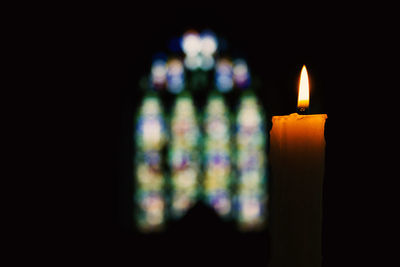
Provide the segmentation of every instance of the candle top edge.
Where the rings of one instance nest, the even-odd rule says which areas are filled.
[[[273,120],[280,119],[296,118],[300,119],[305,118],[309,118],[318,117],[322,119],[326,119],[328,118],[327,114],[311,114],[303,115],[296,113],[292,113],[289,115],[273,116],[272,118]]]

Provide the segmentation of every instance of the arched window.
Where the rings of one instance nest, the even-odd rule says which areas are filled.
[[[172,194],[171,195],[171,216],[176,218],[182,216],[188,208],[189,208],[196,202],[200,185],[200,163],[201,163],[199,147],[200,139],[200,134],[198,121],[196,117],[196,109],[193,103],[191,95],[182,95],[177,97],[173,108],[170,126],[171,135],[168,154],[168,159],[171,175]]]
[[[138,226],[142,231],[159,229],[163,225],[165,218],[165,196],[164,192],[166,180],[164,171],[162,165],[162,156],[161,152],[166,142],[166,127],[161,104],[158,96],[146,96],[143,101],[136,126],[135,142],[136,146],[135,171],[134,175],[136,188],[134,198],[138,208],[138,212],[135,219]]]
[[[251,76],[246,61],[242,59],[233,59],[219,54],[217,37],[211,31],[206,31],[201,34],[190,30],[181,37],[182,55],[160,56],[154,59],[149,75],[145,80],[146,93],[144,97],[135,122],[135,153],[134,172],[135,188],[134,192],[135,212],[134,220],[137,227],[143,232],[161,230],[168,220],[178,220],[198,201],[202,201],[211,207],[225,220],[235,220],[240,230],[258,230],[266,225],[268,193],[268,161],[266,151],[267,134],[264,109],[260,104],[251,85]]]

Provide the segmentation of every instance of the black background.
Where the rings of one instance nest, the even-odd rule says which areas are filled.
[[[92,124],[96,131],[86,137],[94,149],[89,153],[93,167],[87,177],[89,188],[82,193],[92,192],[95,197],[90,196],[78,219],[78,227],[87,237],[99,262],[106,256],[111,256],[112,261],[161,263],[165,264],[222,263],[267,264],[269,255],[268,232],[245,234],[237,233],[232,225],[223,225],[211,211],[199,206],[183,221],[171,226],[166,233],[144,236],[132,231],[133,223],[131,215],[131,184],[133,145],[132,137],[134,113],[137,109],[143,94],[137,90],[139,79],[149,71],[152,57],[157,52],[168,52],[168,41],[183,34],[187,29],[210,29],[227,40],[232,50],[231,56],[240,55],[246,59],[253,74],[259,76],[262,88],[257,94],[270,115],[281,115],[296,112],[298,78],[303,64],[307,65],[311,89],[311,113],[328,113],[325,134],[327,143],[326,152],[326,168],[324,180],[323,221],[323,266],[327,266],[348,254],[341,231],[350,227],[346,219],[348,209],[345,200],[349,193],[344,185],[346,178],[343,174],[349,163],[349,155],[338,157],[341,152],[343,133],[341,129],[350,121],[341,119],[352,98],[359,95],[361,88],[353,84],[360,74],[358,66],[368,63],[363,56],[362,45],[367,27],[348,12],[339,12],[335,9],[310,9],[303,13],[295,7],[276,13],[273,9],[239,9],[235,11],[201,8],[151,11],[140,15],[141,9],[136,9],[133,15],[101,14],[101,20],[90,20],[81,32],[83,38],[93,40],[83,49],[91,63],[88,67],[97,85],[87,90],[88,100],[92,104],[83,125]]]
[[[108,3],[68,4],[16,4],[14,9],[5,7],[4,53],[10,60],[4,64],[11,86],[4,86],[3,102],[11,105],[5,109],[3,118],[11,124],[2,127],[16,139],[3,138],[12,147],[4,159],[16,159],[16,163],[3,178],[4,182],[15,182],[15,189],[4,185],[11,197],[4,200],[5,206],[12,211],[11,215],[3,214],[4,222],[10,221],[15,228],[3,227],[13,242],[5,242],[5,247],[16,251],[11,260],[51,261],[54,266],[71,260],[73,264],[132,265],[178,264],[187,265],[218,262],[227,266],[248,259],[259,264],[268,261],[268,233],[256,235],[240,235],[227,225],[222,226],[212,214],[200,207],[188,220],[175,228],[175,233],[146,237],[131,232],[132,220],[130,216],[131,202],[129,191],[132,171],[132,133],[133,115],[142,96],[136,89],[140,77],[149,71],[152,54],[167,50],[167,41],[190,28],[200,30],[207,28],[224,37],[240,56],[246,58],[253,73],[261,78],[262,88],[258,96],[271,116],[295,112],[298,75],[302,65],[307,64],[311,85],[311,113],[328,113],[325,135],[327,141],[323,208],[323,266],[359,266],[377,259],[378,266],[389,266],[381,263],[397,253],[386,248],[386,238],[392,238],[394,231],[386,230],[391,222],[385,215],[397,214],[397,186],[389,186],[395,180],[397,171],[391,172],[390,166],[397,167],[397,131],[390,115],[398,112],[398,8],[384,2],[362,2],[281,3],[261,2],[258,7],[249,2],[232,2],[217,7],[217,3],[193,2],[179,4],[137,1],[129,6],[112,5]]]

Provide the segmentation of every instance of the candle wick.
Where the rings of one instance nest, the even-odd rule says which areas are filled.
[[[298,107],[297,110],[298,114],[305,115],[309,114],[309,108],[303,107]]]

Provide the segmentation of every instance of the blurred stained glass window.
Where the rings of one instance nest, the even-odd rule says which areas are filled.
[[[204,159],[205,163],[204,180],[204,188],[207,202],[222,216],[227,216],[231,211],[231,196],[230,187],[232,171],[232,155],[231,150],[232,146],[231,141],[231,124],[228,109],[222,96],[219,95],[210,97],[205,110],[204,125],[205,131],[205,142],[204,147],[205,155]]]
[[[171,206],[171,215],[174,217],[179,217],[183,215],[185,211],[195,203],[198,194],[199,184],[200,160],[199,149],[200,134],[196,114],[196,109],[190,95],[177,97],[172,113],[171,122],[171,138],[169,146],[169,164],[171,172],[172,193]]]
[[[237,170],[237,192],[236,196],[238,215],[238,221],[241,228],[246,229],[259,227],[264,222],[266,210],[267,192],[266,154],[265,150],[266,140],[266,135],[265,124],[262,111],[257,99],[254,95],[248,95],[243,97],[240,101],[239,109],[236,121],[237,127],[236,138],[237,156],[236,160]]]
[[[177,55],[176,46],[172,58],[160,53],[154,58],[148,77],[142,80],[141,85],[146,91],[135,122],[134,194],[135,212],[135,224],[140,231],[147,232],[162,230],[168,220],[178,220],[198,201],[204,201],[222,217],[227,220],[235,220],[241,230],[252,230],[261,229],[266,225],[268,197],[268,160],[266,152],[266,142],[268,135],[266,128],[265,113],[251,86],[251,77],[247,63],[243,58],[233,59],[219,55],[219,39],[212,31],[197,32],[191,29],[179,39],[182,56]],[[202,92],[203,103],[196,98],[195,92]],[[168,103],[166,107],[168,112],[164,111],[163,102]],[[226,98],[230,94],[236,97]],[[168,101],[163,100],[167,94]],[[232,108],[232,100],[236,106]]]
[[[165,199],[164,195],[165,175],[162,165],[162,157],[160,153],[166,142],[166,127],[161,106],[160,101],[157,97],[145,97],[137,120],[135,140],[136,140],[136,149],[134,174],[136,183],[136,191],[134,196],[134,200],[137,212],[135,218],[139,228],[143,231],[151,231],[161,229],[165,220]]]

